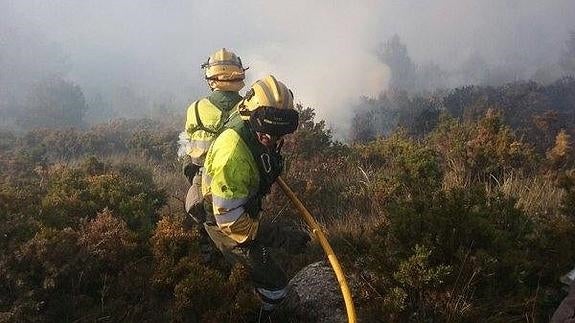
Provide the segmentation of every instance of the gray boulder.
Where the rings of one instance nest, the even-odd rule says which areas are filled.
[[[332,268],[324,261],[321,261],[309,265],[305,267],[294,276],[290,281],[292,291],[295,291],[299,297],[299,303],[296,311],[299,318],[308,322],[347,322],[347,317],[344,302],[338,282]]]

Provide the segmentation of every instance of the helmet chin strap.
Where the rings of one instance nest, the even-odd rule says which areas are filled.
[[[206,79],[208,85],[212,92],[213,91],[217,90],[224,91],[232,91],[237,92],[241,90],[244,86],[244,84],[243,80],[226,80],[210,79]]]
[[[215,87],[212,86],[213,81],[208,79],[206,80],[208,85],[208,86],[212,92],[213,91],[215,90]]]

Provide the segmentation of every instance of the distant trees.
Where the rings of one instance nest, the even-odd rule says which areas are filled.
[[[397,91],[406,91],[411,94],[418,93],[432,92],[438,89],[444,89],[456,86],[480,85],[485,86],[501,86],[510,82],[533,80],[546,84],[554,82],[561,77],[570,76],[575,76],[575,31],[571,31],[566,41],[565,46],[558,60],[546,63],[542,62],[537,66],[518,59],[498,61],[493,57],[487,60],[481,50],[472,51],[465,59],[453,61],[441,66],[432,61],[419,62],[411,57],[407,46],[397,34],[386,41],[381,43],[376,54],[380,61],[390,68],[389,89]],[[549,50],[559,52],[559,48]]]
[[[462,63],[457,70],[458,77],[463,81],[464,80],[469,84],[484,84],[489,77],[489,68],[487,63],[479,53],[475,52],[466,59]]]
[[[356,109],[354,116],[351,122],[350,139],[354,142],[365,142],[380,136],[387,136],[391,134],[399,127],[404,128],[410,135],[421,136],[431,130],[437,124],[440,113],[443,109],[442,105],[441,98],[433,95],[429,96],[411,96],[405,91],[390,90],[382,94],[376,99],[366,98],[362,98]]]
[[[353,142],[367,142],[373,140],[377,137],[376,128],[373,121],[374,117],[374,110],[368,110],[364,111],[359,111],[355,113],[351,122],[351,130],[350,137]]]
[[[377,54],[380,60],[389,67],[391,74],[389,84],[390,89],[400,91],[407,91],[411,92],[428,91],[444,87],[446,82],[447,73],[442,70],[440,66],[432,62],[419,65],[414,62],[409,55],[407,48],[398,35],[394,35],[391,39],[382,44]]]
[[[547,84],[553,82],[560,77],[575,77],[575,30],[572,30],[569,34],[564,44],[563,50],[561,51],[559,59],[557,61],[544,66],[539,67],[535,74],[533,75],[533,79]]]
[[[46,150],[46,156],[51,160],[68,160],[87,155],[101,155],[132,154],[143,160],[167,160],[174,161],[173,156],[176,156],[177,144],[176,140],[178,129],[168,128],[159,122],[147,119],[135,120],[125,120],[119,119],[105,124],[101,124],[87,129],[33,129],[22,137],[28,147]]]
[[[416,82],[416,89],[423,91],[432,91],[441,88],[445,88],[447,84],[448,73],[444,70],[437,64],[432,62],[424,64],[417,67]]]
[[[409,56],[406,45],[402,43],[398,35],[394,35],[392,38],[383,44],[378,54],[381,61],[389,67],[391,72],[391,75],[389,83],[390,88],[401,90],[410,90],[414,89],[416,81],[416,66]]]
[[[566,42],[566,47],[564,51],[560,60],[560,64],[565,74],[575,76],[575,31],[571,31],[568,39]]]
[[[485,86],[466,86],[446,91],[438,91],[430,95],[415,95],[402,91],[388,91],[375,99],[364,98],[356,108],[355,116],[352,120],[351,140],[355,142],[364,142],[379,136],[386,136],[393,132],[395,128],[402,127],[410,135],[421,137],[428,133],[437,126],[441,114],[445,113],[452,117],[465,122],[472,122],[482,118],[490,108],[500,113],[502,120],[518,133],[533,142],[537,150],[543,154],[555,141],[555,137],[561,129],[565,129],[567,135],[575,136],[575,109],[575,79],[567,77],[545,86],[535,82],[516,82],[497,87]]]
[[[21,24],[11,5],[0,4],[0,123],[0,127],[8,129],[17,130],[18,127],[28,129],[34,126],[26,120],[27,110],[27,97],[32,95],[34,83],[45,78],[50,75],[64,75],[69,69],[67,56],[62,50],[57,43],[47,38],[43,31],[29,24]],[[46,83],[46,80],[38,83]]]
[[[17,124],[23,128],[28,129],[39,127],[59,128],[62,127],[79,127],[83,125],[83,120],[87,107],[83,92],[79,86],[60,77],[51,77],[42,80],[34,85],[17,115]]]

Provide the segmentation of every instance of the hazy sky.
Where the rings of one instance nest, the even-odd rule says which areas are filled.
[[[175,109],[185,109],[186,102],[207,92],[199,66],[216,48],[225,47],[235,50],[249,68],[247,85],[258,77],[271,72],[294,90],[296,100],[317,108],[319,115],[332,124],[346,120],[350,100],[363,95],[375,95],[387,86],[387,68],[377,61],[374,51],[381,42],[397,33],[405,43],[413,60],[421,63],[433,61],[450,70],[473,55],[480,55],[492,65],[509,64],[535,70],[538,66],[555,62],[564,45],[569,30],[575,30],[575,0],[426,0],[290,1],[256,0],[252,1],[96,0],[0,0],[0,74],[0,82],[9,82],[10,75],[38,75],[45,72],[59,72],[82,87],[88,96],[98,93],[106,94],[120,87],[128,87],[151,100],[174,100]]]

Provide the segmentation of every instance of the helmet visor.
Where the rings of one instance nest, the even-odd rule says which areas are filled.
[[[292,133],[296,130],[298,126],[299,116],[298,112],[292,109],[280,109],[272,107],[259,107],[250,114],[250,123],[254,130],[263,133],[278,137]]]

